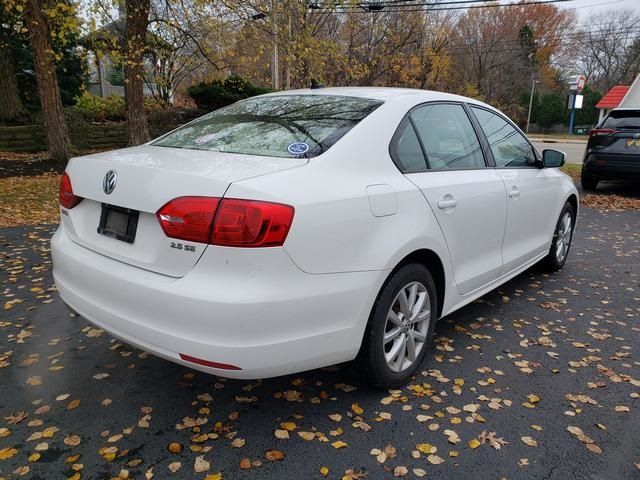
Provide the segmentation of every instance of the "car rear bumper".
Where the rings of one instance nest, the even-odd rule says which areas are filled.
[[[636,155],[606,154],[595,154],[591,153],[586,155],[583,167],[583,175],[588,176],[596,176],[601,178],[632,179],[636,179],[640,178],[640,152]]]
[[[220,376],[251,379],[283,375],[351,360],[358,352],[371,307],[387,272],[378,271],[317,275],[304,274],[291,260],[283,248],[247,249],[209,247],[191,272],[180,278],[164,276],[108,258],[73,242],[61,227],[52,238],[53,276],[61,297],[70,307],[91,322],[123,340],[171,361]],[[237,371],[200,365],[182,359],[181,355],[236,367]]]

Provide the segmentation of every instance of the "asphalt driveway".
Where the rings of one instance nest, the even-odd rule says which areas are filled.
[[[256,382],[223,380],[178,366],[133,348],[92,327],[84,319],[70,316],[53,288],[48,242],[54,227],[29,227],[0,229],[0,478],[50,479],[54,478],[265,479],[360,478],[449,478],[640,479],[640,211],[614,213],[583,209],[568,262],[563,271],[550,276],[534,268],[439,323],[433,352],[421,375],[405,388],[393,393],[368,388],[350,367],[342,366]]]

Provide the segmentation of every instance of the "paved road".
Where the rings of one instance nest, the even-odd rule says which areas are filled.
[[[562,272],[548,276],[536,267],[439,323],[433,353],[415,382],[394,395],[362,385],[359,376],[346,366],[255,382],[225,381],[172,364],[123,344],[79,318],[71,318],[52,287],[48,243],[52,227],[0,229],[0,312],[0,460],[0,478],[17,478],[16,469],[30,479],[69,478],[79,469],[84,480],[116,477],[142,479],[151,468],[155,479],[205,479],[205,472],[193,472],[197,456],[209,463],[208,473],[222,472],[224,479],[321,479],[320,467],[329,468],[328,478],[342,478],[347,470],[368,472],[367,479],[385,479],[407,466],[409,479],[425,471],[431,479],[635,479],[640,472],[640,377],[640,233],[638,212],[605,214],[584,208],[569,261]],[[469,443],[485,430],[506,441],[498,451],[487,442],[472,449]],[[369,452],[387,447],[387,458],[383,465]],[[276,449],[285,455],[282,461],[267,460],[264,453]],[[185,446],[181,453],[167,453],[171,441]],[[273,432],[290,427],[289,439],[277,439]],[[297,432],[315,432],[313,440],[304,440]]]
[[[545,149],[549,148],[561,150],[567,154],[567,163],[582,164],[586,143],[552,142],[547,142],[538,140],[534,140],[533,143],[540,152]]]

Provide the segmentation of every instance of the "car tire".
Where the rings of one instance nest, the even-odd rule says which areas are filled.
[[[582,175],[581,178],[581,185],[583,190],[588,191],[595,191],[599,182],[598,178],[594,176],[586,176]]]
[[[431,350],[431,342],[437,317],[437,294],[434,280],[428,269],[420,264],[408,264],[394,272],[383,287],[373,307],[363,340],[358,362],[371,384],[384,388],[392,388],[405,384],[421,366],[426,354]],[[406,312],[411,312],[408,320]],[[397,351],[395,362],[393,355]],[[402,295],[406,301],[402,302]]]
[[[567,259],[571,245],[574,227],[576,222],[574,209],[570,202],[566,202],[561,212],[555,228],[551,245],[548,255],[544,258],[544,263],[549,271],[554,272],[560,270],[564,265]]]

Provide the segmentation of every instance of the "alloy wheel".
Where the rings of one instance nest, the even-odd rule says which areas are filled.
[[[387,315],[383,338],[383,347],[386,364],[394,372],[399,373],[411,367],[419,356],[425,346],[431,318],[431,301],[426,287],[421,282],[412,282],[401,288],[392,303]]]
[[[570,246],[572,230],[572,217],[571,213],[567,211],[563,216],[557,228],[556,235],[556,248],[555,253],[557,262],[562,264],[567,254]]]

